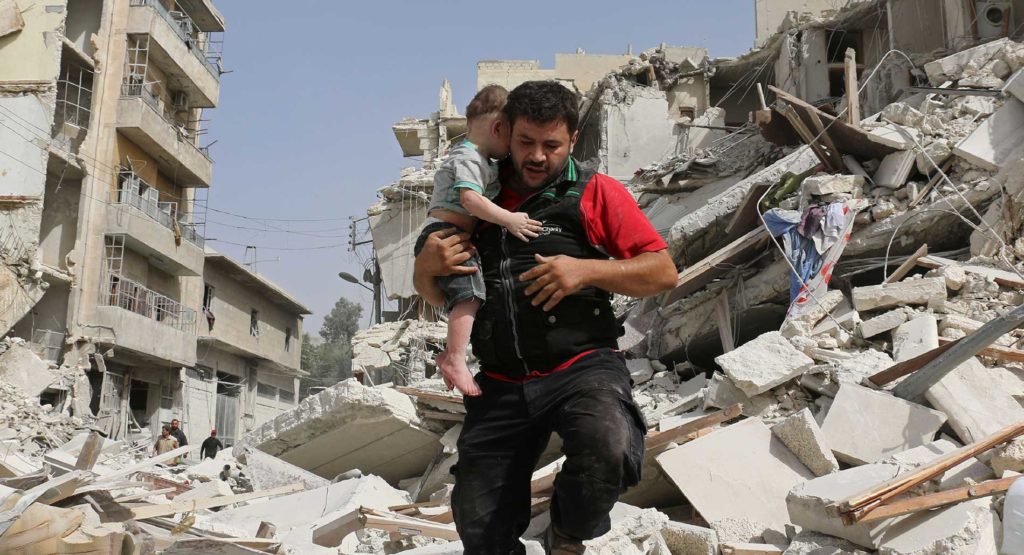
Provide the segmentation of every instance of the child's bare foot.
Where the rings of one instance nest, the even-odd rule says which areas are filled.
[[[450,390],[454,385],[463,395],[470,396],[478,396],[482,393],[478,385],[474,379],[465,361],[465,357],[453,356],[447,351],[440,353],[436,358],[436,364],[440,369],[445,382]]]

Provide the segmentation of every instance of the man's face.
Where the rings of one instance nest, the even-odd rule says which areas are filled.
[[[161,432],[161,436],[165,438],[167,438],[169,435],[169,431],[166,429],[162,429]]]
[[[173,429],[177,429],[179,426],[179,421],[177,420],[172,420],[171,423],[171,428]]]
[[[540,188],[553,180],[563,168],[577,137],[578,133],[569,134],[566,122],[562,120],[546,123],[538,123],[519,117],[512,127],[510,149],[517,176],[522,184],[532,189]]]

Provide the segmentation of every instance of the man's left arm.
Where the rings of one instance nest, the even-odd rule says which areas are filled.
[[[521,281],[533,281],[525,291],[527,296],[533,296],[531,303],[535,306],[543,305],[543,310],[549,311],[565,297],[573,294],[585,287],[592,286],[614,293],[635,297],[647,297],[672,289],[676,284],[677,274],[672,260],[665,249],[654,252],[645,252],[628,259],[618,260],[603,260],[579,259],[562,255],[551,257],[536,256],[538,265],[521,275]]]
[[[562,255],[550,257],[536,256],[538,265],[520,276],[521,281],[533,281],[524,293],[534,296],[532,304],[548,311],[564,298],[589,285],[614,293],[637,297],[651,296],[676,287],[677,273],[664,241],[640,209],[626,187],[610,177],[599,175],[586,188],[580,202],[581,217],[584,222],[588,241],[608,253],[613,259],[578,259]]]

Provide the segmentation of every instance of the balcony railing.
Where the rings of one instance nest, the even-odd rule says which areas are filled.
[[[219,79],[220,71],[216,63],[217,58],[214,54],[207,52],[206,44],[210,42],[206,37],[209,33],[198,31],[191,18],[185,12],[177,11],[171,12],[158,0],[131,0],[130,5],[140,7],[147,6],[153,8],[170,26],[189,49],[214,77]]]
[[[180,331],[194,335],[196,331],[196,311],[171,298],[151,290],[136,282],[116,273],[105,272],[99,302],[100,306],[112,306],[127,310],[159,322]]]
[[[196,224],[181,221],[177,202],[159,202],[159,194],[157,190],[146,183],[136,174],[129,170],[121,170],[118,177],[118,186],[115,199],[115,204],[128,205],[141,212],[171,231],[178,229],[185,240],[200,248],[204,246],[205,240],[196,230]]]
[[[164,110],[160,99],[151,86],[137,83],[121,83],[121,98],[139,98],[175,130],[178,136],[179,141],[188,145],[212,163],[208,147],[200,147],[195,144],[197,133],[182,125],[174,119],[173,115]]]

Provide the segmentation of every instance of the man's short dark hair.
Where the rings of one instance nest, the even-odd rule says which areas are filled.
[[[578,98],[575,93],[556,81],[548,80],[544,81],[528,81],[521,84],[510,92],[504,110],[512,127],[518,118],[523,118],[532,122],[544,124],[559,121],[565,121],[570,136],[576,131],[579,123]]]
[[[504,107],[509,93],[503,86],[491,84],[484,87],[479,91],[475,95],[467,107],[466,112],[467,122],[472,121],[480,117],[495,113],[500,113]]]

